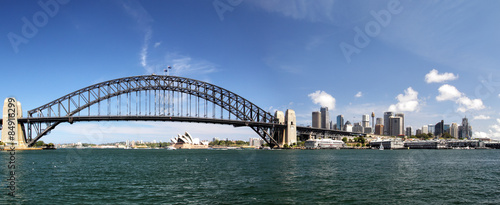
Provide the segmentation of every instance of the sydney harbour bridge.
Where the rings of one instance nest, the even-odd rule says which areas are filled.
[[[16,126],[19,126],[19,137],[27,146],[31,147],[40,139],[49,133],[62,123],[73,123],[83,121],[164,121],[204,123],[231,125],[237,127],[248,126],[267,143],[272,147],[296,142],[297,134],[304,135],[329,136],[359,134],[334,130],[297,126],[294,111],[289,109],[285,113],[278,111],[273,115],[241,96],[221,87],[205,82],[188,78],[164,75],[146,75],[127,77],[98,83],[75,91],[36,108],[27,111],[27,116],[22,116],[22,112],[19,104]],[[10,124],[14,124],[14,114],[6,114],[14,99],[7,98],[5,102],[2,123],[2,138],[3,142]]]

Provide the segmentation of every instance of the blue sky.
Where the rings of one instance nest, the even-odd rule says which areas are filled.
[[[391,110],[406,113],[405,125],[416,129],[426,124],[434,124],[441,120],[460,123],[463,116],[468,117],[476,135],[500,139],[500,57],[499,1],[381,1],[246,0],[236,1],[217,0],[195,1],[109,1],[53,0],[25,1],[3,0],[0,8],[1,34],[0,47],[2,75],[0,97],[16,97],[22,104],[25,111],[44,104],[71,92],[98,82],[123,77],[155,73],[160,74],[166,66],[173,66],[172,74],[210,82],[237,93],[269,111],[292,109],[296,111],[299,124],[307,125],[311,123],[311,113],[328,104],[332,118],[342,113],[351,122],[361,121],[361,115],[373,112],[380,118],[385,111]],[[61,125],[41,140],[58,143],[79,141],[97,143],[125,140],[166,140],[185,130],[202,139],[223,138],[246,139],[257,136],[251,129],[189,123],[101,122]],[[27,24],[33,24],[34,30],[29,30]]]

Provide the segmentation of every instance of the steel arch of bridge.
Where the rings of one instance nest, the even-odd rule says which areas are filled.
[[[255,132],[269,144],[279,146],[273,136],[275,125],[279,126],[274,116],[259,107],[246,99],[224,88],[205,82],[192,79],[174,76],[154,75],[145,75],[116,79],[92,85],[73,92],[37,108],[28,111],[28,117],[24,119],[27,126],[26,140],[29,147],[42,137],[47,134],[62,122],[111,120],[140,120],[171,121],[175,121],[175,100],[177,100],[177,109],[182,111],[183,99],[183,94],[188,94],[191,107],[191,95],[198,99],[198,110],[200,98],[205,101],[205,114],[203,118],[198,111],[195,117],[189,116],[188,120],[183,121],[225,124],[231,124],[235,126],[242,126],[242,121],[247,126],[251,127]],[[149,98],[149,112],[142,113],[141,102],[137,102],[135,115],[131,115],[132,108],[129,96],[135,92],[137,101],[142,100],[141,93],[154,91],[155,105],[154,117],[151,111],[151,94]],[[215,111],[216,105],[220,110],[221,118],[223,118],[223,109],[228,112],[229,118],[233,115],[237,120],[225,120],[215,119]],[[116,97],[117,109],[117,115],[110,117],[110,99]],[[127,95],[127,113],[123,114],[121,110],[121,95]],[[172,103],[174,113],[168,107],[168,112],[156,105],[163,100],[162,105],[166,107],[166,100]],[[100,103],[108,101],[108,114],[101,116],[101,107]],[[213,118],[207,118],[207,101],[213,104]],[[94,113],[97,105],[98,115]],[[173,95],[166,95],[165,90]],[[178,114],[178,118],[186,119]],[[177,92],[177,99],[174,97]],[[148,101],[148,96],[144,100]],[[160,94],[156,95],[157,90]],[[164,95],[160,96],[162,91]],[[157,107],[160,112],[156,111]],[[94,108],[94,112],[90,111]]]

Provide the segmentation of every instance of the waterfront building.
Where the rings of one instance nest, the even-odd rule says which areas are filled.
[[[392,134],[390,132],[391,129],[390,124],[390,116],[391,118],[393,116],[393,112],[385,112],[384,115],[384,135],[388,135]]]
[[[369,127],[369,115],[362,115],[362,125],[364,128]]]
[[[364,127],[360,125],[362,124],[360,123],[354,123],[354,125],[352,129],[352,132],[363,133],[364,133]]]
[[[326,139],[310,139],[306,141],[305,144],[306,149],[340,149],[340,148],[345,146],[345,144],[344,142],[340,140]]]
[[[330,119],[329,114],[328,107],[321,107],[320,111],[321,113],[321,128],[325,129],[329,129],[330,125],[329,126]]]
[[[407,137],[411,137],[412,135],[412,127],[407,127],[406,130],[406,135]]]
[[[343,115],[338,115],[337,118],[337,128],[335,129],[340,130],[345,130],[344,127],[344,119]]]
[[[458,127],[459,127],[457,123],[452,123],[450,128],[450,132],[451,136],[455,138],[456,139],[460,138],[459,137],[458,133],[459,133]]]
[[[379,135],[383,135],[384,125],[380,124],[377,124],[375,128],[375,133],[373,134]]]
[[[260,147],[264,144],[264,140],[260,138],[250,138],[249,141],[249,146]]]
[[[312,127],[315,128],[320,128],[321,126],[321,112],[315,111],[313,112],[312,113]]]

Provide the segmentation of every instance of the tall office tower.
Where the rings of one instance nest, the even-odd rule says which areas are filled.
[[[459,133],[458,130],[459,132],[458,127],[459,127],[457,123],[452,123],[450,128],[450,132],[451,136],[455,138],[456,139],[458,139],[459,135],[457,134]]]
[[[443,133],[444,135],[444,122],[443,120],[439,122],[435,125],[434,134],[435,137],[440,137]]]
[[[375,130],[375,123],[374,125],[375,122],[375,118],[374,120],[375,116],[374,112],[373,111],[371,115],[372,119],[372,130]]]
[[[422,126],[422,133],[424,134],[428,134],[429,133],[428,126],[429,125],[426,125]]]
[[[315,111],[313,112],[312,113],[312,127],[315,128],[320,128],[321,126],[321,112]]]
[[[404,129],[402,125],[402,118],[398,116],[391,116],[389,119],[390,125],[389,125],[391,129],[390,130],[389,135],[392,136],[397,136],[404,135]]]
[[[412,135],[412,127],[407,127],[406,130],[406,135],[407,137],[411,137]]]
[[[376,125],[383,125],[384,123],[383,118],[376,118]]]
[[[321,128],[325,129],[329,129],[330,125],[329,127],[330,118],[329,116],[328,107],[321,107],[320,111],[321,113]]]
[[[471,131],[470,126],[468,122],[468,120],[465,116],[462,120],[462,124],[461,126],[462,128],[461,139],[470,139],[471,137]]]
[[[334,125],[333,121],[330,121],[329,123],[330,127],[329,128],[330,130],[334,130]]]
[[[435,130],[435,125],[429,124],[428,127],[428,133],[434,134]]]
[[[373,134],[379,135],[383,135],[384,125],[380,124],[377,124],[375,129],[375,133]]]
[[[339,130],[345,130],[344,127],[344,119],[343,115],[338,115],[337,118],[337,125],[336,129]]]
[[[404,113],[396,113],[395,116],[403,118],[401,120],[402,127],[405,128],[405,117]]]
[[[344,124],[343,130],[347,132],[352,132],[353,127],[351,123],[348,121],[346,121],[345,126]]]
[[[354,126],[352,128],[352,132],[360,133],[364,133],[364,127],[359,123],[354,123]]]
[[[369,127],[369,115],[363,115],[362,118],[362,125],[364,128]]]
[[[421,129],[417,129],[416,131],[416,135],[422,134],[422,130]]]
[[[390,129],[391,131],[390,122],[390,117],[394,116],[393,115],[393,112],[385,112],[384,115],[384,135],[390,135]]]

